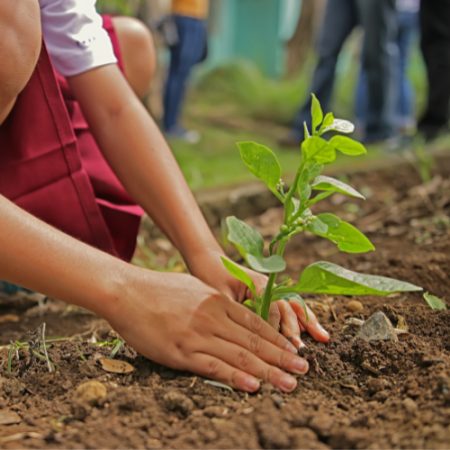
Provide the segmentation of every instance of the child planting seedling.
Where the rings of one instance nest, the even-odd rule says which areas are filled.
[[[299,294],[306,293],[345,295],[386,295],[397,292],[422,290],[418,286],[388,278],[356,273],[334,264],[322,261],[311,264],[303,271],[297,284],[291,285],[291,279],[276,285],[277,274],[287,268],[282,256],[286,245],[295,234],[307,231],[336,243],[339,250],[350,253],[361,253],[370,251],[375,249],[367,237],[350,224],[329,213],[314,215],[311,209],[313,205],[335,193],[339,193],[358,198],[365,198],[352,187],[336,179],[320,175],[325,165],[335,161],[337,151],[353,156],[365,154],[366,150],[363,145],[345,136],[337,135],[327,141],[321,136],[329,131],[349,134],[354,131],[354,126],[350,122],[334,118],[332,112],[323,117],[320,103],[312,93],[312,129],[310,134],[305,123],[305,139],[301,147],[301,162],[292,185],[286,193],[281,176],[281,167],[274,153],[266,147],[252,142],[237,143],[242,159],[252,173],[267,184],[284,206],[284,221],[279,233],[270,244],[268,258],[263,255],[264,241],[259,233],[243,222],[232,216],[227,218],[228,238],[235,245],[250,267],[256,271],[269,274],[268,281],[263,293],[256,292],[255,285],[245,272],[227,259],[222,258],[224,265],[231,274],[246,284],[253,294],[253,300],[247,299],[243,304],[267,321],[271,302],[281,299],[302,304],[308,321],[306,305]],[[312,191],[320,191],[315,197],[311,198]]]

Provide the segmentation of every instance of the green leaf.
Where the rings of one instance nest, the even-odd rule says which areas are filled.
[[[281,167],[274,153],[267,147],[251,142],[241,142],[236,145],[238,145],[242,159],[251,172],[258,178],[265,182],[272,192],[276,192],[276,186],[281,176]]]
[[[255,286],[252,280],[247,273],[246,273],[238,266],[227,259],[221,256],[222,261],[226,269],[236,278],[244,283],[251,291],[253,295],[255,300],[257,299],[256,290]]]
[[[309,170],[305,167],[302,172],[300,176],[297,188],[298,188],[298,192],[302,206],[303,204],[304,206],[309,199],[312,191],[311,186],[309,185],[310,175]]]
[[[305,164],[305,169],[306,167],[309,171],[310,179],[315,179],[322,171],[324,167],[324,165],[322,164],[317,164],[313,162],[309,162]]]
[[[365,197],[357,191],[348,185],[336,179],[330,177],[324,176],[317,176],[311,186],[312,189],[326,191],[333,191],[337,192],[354,197],[364,199],[365,201]]]
[[[248,299],[243,302],[243,305],[252,311],[252,312],[257,313],[257,305],[255,301]]]
[[[357,229],[348,223],[340,220],[338,217],[327,213],[325,214],[319,214],[316,220],[306,229],[317,235],[328,239],[336,244],[340,250],[349,253],[363,253],[376,249],[366,236]],[[327,230],[326,233],[309,228],[317,222],[318,220],[327,226]]]
[[[364,146],[360,143],[350,138],[343,136],[334,136],[329,142],[330,146],[343,153],[349,155],[353,155],[353,156],[357,155],[366,154],[367,152]]]
[[[261,235],[255,230],[232,215],[226,219],[229,232],[228,236],[228,240],[233,243],[252,269],[263,273],[279,272],[285,270],[286,264],[282,257],[277,255],[273,255],[267,258],[263,257],[264,241]]]
[[[273,255],[267,258],[262,257],[258,257],[251,254],[246,254],[246,260],[251,268],[256,271],[264,273],[275,273],[280,272],[286,269],[286,263],[281,256],[277,255]]]
[[[306,304],[301,296],[294,292],[281,294],[282,295],[277,295],[275,291],[272,301],[275,301],[279,299],[284,300],[288,302],[293,301],[300,304],[303,308],[305,312],[306,317],[306,321],[308,324],[309,320],[309,317]]]
[[[319,194],[312,199],[308,202],[308,207],[309,207],[330,196],[334,193],[336,192],[334,191],[327,191]]]
[[[306,122],[304,122],[304,133],[305,139],[306,139],[310,138],[310,134],[308,129],[307,126]]]
[[[317,164],[328,164],[334,161],[336,157],[336,153],[334,147],[330,146],[327,141],[317,136],[313,136],[303,142],[302,147],[302,151],[304,158],[306,162],[313,162]]]
[[[312,96],[311,112],[312,120],[312,129],[313,135],[316,131],[317,127],[319,127],[321,124],[323,120],[323,113],[319,102],[314,94],[311,94]]]
[[[333,125],[334,119],[333,113],[328,113],[323,120],[322,124],[320,128],[319,133],[322,134],[324,133],[324,129]]]
[[[418,291],[423,289],[412,284],[384,277],[362,274],[351,271],[337,265],[327,262],[315,262],[306,268],[301,275],[299,282],[296,286],[280,289],[281,292],[316,293],[339,295],[388,295],[392,293],[407,291]]]
[[[334,119],[333,123],[330,125],[325,127],[322,131],[322,133],[325,133],[329,131],[336,131],[347,134],[353,133],[355,128],[354,124],[347,120],[341,119]]]
[[[262,237],[258,232],[248,225],[234,216],[228,216],[226,222],[228,229],[228,240],[234,244],[245,259],[247,253],[259,256],[263,256],[264,242]]]
[[[434,310],[447,310],[447,305],[438,298],[426,292],[423,296],[426,301],[430,307]]]
[[[314,221],[309,225],[305,229],[317,235],[322,236],[326,235],[328,232],[328,225],[321,220],[320,218],[316,217]]]
[[[289,211],[290,215],[296,215],[299,210],[301,204],[299,200],[297,198],[293,197],[292,196],[291,202],[291,206],[292,212]]]

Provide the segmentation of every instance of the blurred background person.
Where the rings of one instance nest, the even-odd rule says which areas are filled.
[[[448,132],[450,93],[450,0],[422,0],[420,7],[421,47],[426,66],[428,79],[428,96],[426,109],[418,124],[418,128],[427,141],[436,137],[442,132]]]
[[[398,46],[399,55],[397,73],[397,82],[395,118],[394,122],[397,132],[404,135],[411,135],[415,130],[416,125],[415,118],[415,97],[413,89],[407,75],[407,69],[413,40],[419,28],[419,16],[420,0],[397,0],[396,4],[397,12],[397,25],[398,25],[396,42]],[[356,94],[356,100],[355,111],[357,128],[364,134],[367,116],[367,98],[368,92],[366,72],[361,68],[359,81]]]
[[[187,81],[192,68],[207,57],[207,33],[204,21],[208,16],[209,0],[172,0],[172,7],[173,19],[177,32],[176,43],[170,47],[170,64],[164,92],[163,104],[164,108],[163,127],[166,137],[171,138],[180,138],[192,143],[199,142],[200,134],[193,130],[185,130],[179,122],[179,115]]]
[[[329,111],[338,57],[344,43],[354,28],[360,24],[364,27],[365,34],[362,55],[362,64],[367,74],[368,93],[365,143],[370,143],[387,140],[395,135],[393,124],[393,112],[394,108],[393,99],[396,88],[396,65],[398,54],[396,42],[397,26],[395,0],[328,0],[319,39],[318,52],[318,61],[315,71],[310,91],[315,93],[321,104],[324,111]],[[280,141],[280,145],[287,146],[299,146],[304,138],[303,124],[305,121],[311,132],[311,122],[310,115],[311,99],[309,95],[308,98],[296,116],[289,137]]]

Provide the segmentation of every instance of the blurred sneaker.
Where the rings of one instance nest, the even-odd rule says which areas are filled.
[[[201,134],[195,130],[187,130],[183,128],[179,127],[174,128],[165,132],[165,137],[169,140],[175,139],[182,140],[190,144],[195,144],[199,142],[201,138]]]
[[[359,141],[365,146],[374,146],[381,147],[385,151],[394,153],[395,152],[399,152],[412,145],[413,140],[413,136],[403,135],[395,135],[382,139],[377,139],[365,138]]]

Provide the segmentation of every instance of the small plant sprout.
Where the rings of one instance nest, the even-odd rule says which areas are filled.
[[[281,179],[282,171],[275,154],[267,147],[251,142],[238,143],[241,156],[248,169],[258,178],[265,182],[268,187],[284,206],[284,222],[269,247],[269,257],[263,254],[264,240],[258,232],[233,216],[227,218],[228,240],[233,243],[252,269],[269,275],[268,282],[262,294],[257,293],[255,286],[250,277],[238,266],[222,257],[223,264],[231,274],[246,284],[252,293],[253,299],[247,299],[243,304],[267,321],[271,302],[281,299],[290,302],[299,302],[306,312],[306,306],[300,294],[306,293],[340,295],[387,295],[398,292],[422,290],[418,286],[388,278],[356,273],[332,263],[322,261],[313,263],[304,270],[297,284],[291,285],[290,279],[276,285],[277,274],[287,268],[283,256],[286,245],[294,235],[306,231],[334,242],[339,250],[350,253],[364,253],[375,249],[367,237],[350,224],[329,213],[314,215],[311,209],[313,205],[335,193],[339,193],[364,200],[364,196],[348,185],[334,178],[320,175],[325,165],[332,163],[335,159],[337,151],[352,156],[366,154],[365,146],[345,136],[336,135],[328,141],[322,137],[328,130],[347,134],[353,132],[354,126],[348,121],[334,118],[332,113],[327,113],[324,118],[319,102],[313,94],[311,111],[312,115],[312,129],[310,134],[305,123],[305,139],[301,147],[301,163],[292,184],[287,192]],[[318,192],[316,196],[312,197],[313,190]]]
[[[87,359],[85,357],[77,345],[76,348],[80,356],[83,361],[83,362],[88,363]]]
[[[116,344],[111,353],[109,356],[109,359],[114,359],[114,358],[122,346],[123,346],[124,342],[123,340],[119,338],[116,343]]]
[[[436,310],[446,310],[447,308],[446,304],[443,301],[427,292],[423,295],[426,301],[431,308],[431,309]]]

